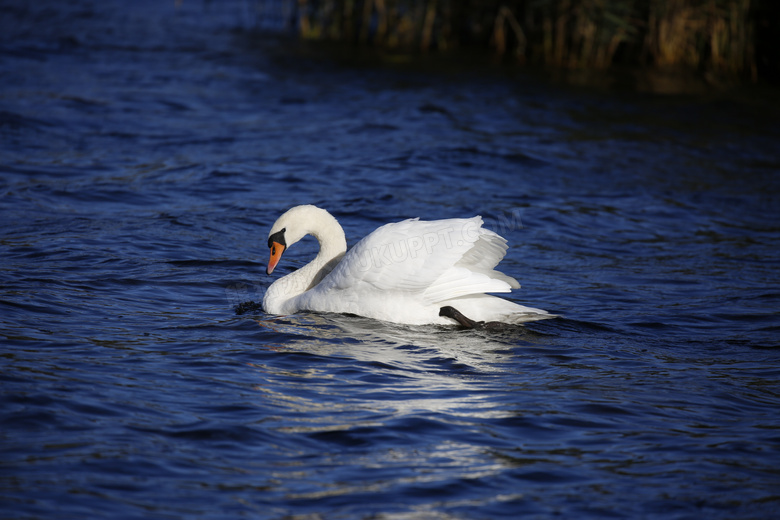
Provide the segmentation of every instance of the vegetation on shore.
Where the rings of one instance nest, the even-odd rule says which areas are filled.
[[[299,33],[305,39],[328,39],[393,49],[446,50],[466,46],[482,46],[519,62],[564,68],[603,69],[616,65],[690,69],[718,76],[757,78],[755,19],[758,0],[297,0],[297,16]]]

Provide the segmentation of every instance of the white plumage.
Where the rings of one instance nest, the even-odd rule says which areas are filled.
[[[316,258],[304,267],[279,279],[269,287],[263,301],[265,312],[272,314],[290,314],[301,311],[349,313],[402,324],[453,324],[454,320],[438,315],[441,307],[450,305],[473,320],[515,323],[552,317],[544,311],[524,306],[485,293],[505,293],[520,287],[515,279],[494,269],[507,252],[507,241],[495,233],[482,227],[482,217],[428,221],[414,219],[383,225],[361,240],[347,253],[343,230],[334,217],[320,208],[308,205],[292,208],[278,219],[269,233],[269,246],[273,249],[267,272],[271,273],[284,250],[309,233],[319,240],[320,250]]]

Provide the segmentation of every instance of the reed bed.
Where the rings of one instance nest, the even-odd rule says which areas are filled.
[[[495,53],[526,63],[565,68],[605,69],[616,64],[650,66],[662,68],[690,68],[707,73],[756,76],[753,4],[760,0],[296,0],[299,35],[307,39],[329,39],[393,49],[447,50],[465,46],[489,46]]]

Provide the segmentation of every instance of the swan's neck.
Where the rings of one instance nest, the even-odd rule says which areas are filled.
[[[315,218],[306,220],[306,228],[297,236],[293,234],[289,246],[307,234],[314,236],[319,243],[320,248],[316,257],[305,266],[279,279],[269,287],[264,298],[263,306],[267,312],[274,314],[290,314],[297,310],[293,299],[316,286],[341,260],[345,253],[347,248],[345,236],[343,230],[334,217],[322,210],[322,214],[317,214]]]
[[[322,234],[312,231],[311,234],[319,241],[320,249],[317,255],[309,264],[287,276],[297,276],[301,282],[301,286],[306,286],[303,292],[309,290],[318,284],[342,259],[347,249],[345,236],[342,229],[334,219],[333,221],[336,227],[328,230],[328,233]]]

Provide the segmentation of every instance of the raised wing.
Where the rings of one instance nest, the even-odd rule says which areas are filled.
[[[356,244],[343,258],[336,268],[321,281],[317,290],[354,290],[364,292],[386,291],[396,293],[418,293],[427,302],[437,302],[465,295],[489,292],[507,292],[520,286],[514,279],[493,269],[505,255],[507,248],[506,241],[497,234],[482,228],[481,216],[468,219],[451,219],[432,221],[407,220],[382,226]]]

